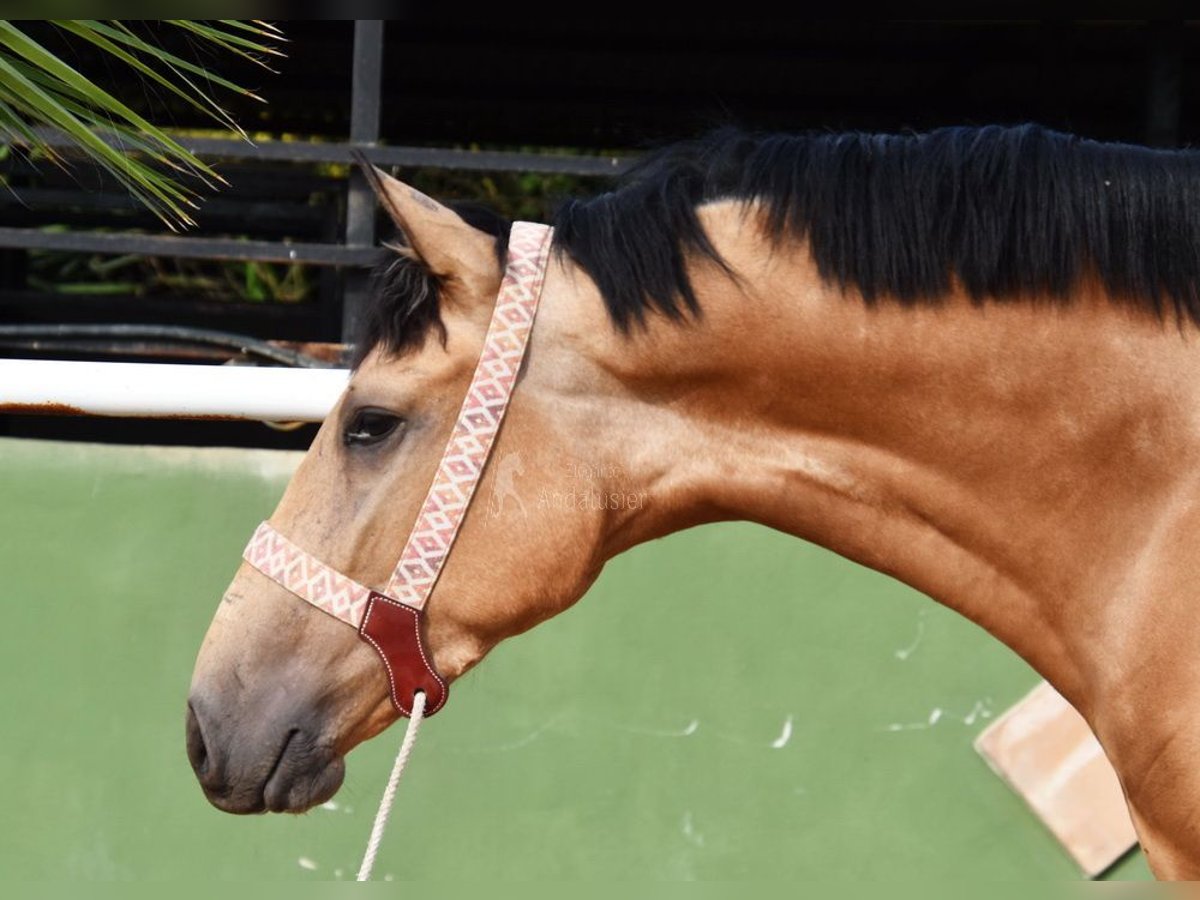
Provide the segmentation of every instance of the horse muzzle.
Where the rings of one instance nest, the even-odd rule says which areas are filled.
[[[236,723],[211,711],[202,695],[194,693],[188,704],[186,723],[188,758],[206,797],[217,809],[236,814],[271,812],[302,812],[330,799],[341,786],[345,772],[344,760],[321,735],[319,728],[294,711],[285,714],[261,717],[254,723]]]

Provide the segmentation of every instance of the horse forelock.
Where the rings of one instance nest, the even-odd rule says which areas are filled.
[[[369,292],[370,299],[356,336],[352,367],[357,369],[370,352],[378,348],[391,355],[400,355],[420,348],[431,334],[445,344],[446,330],[442,317],[441,304],[443,286],[439,277],[429,269],[407,242],[402,233],[393,240],[384,243],[389,256],[373,271]],[[502,266],[506,254],[510,221],[481,205],[469,203],[449,203],[450,207],[468,224],[494,237],[498,263]]]

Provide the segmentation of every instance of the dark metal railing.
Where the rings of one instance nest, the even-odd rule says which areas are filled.
[[[344,212],[335,241],[258,240],[216,236],[187,236],[119,231],[48,230],[35,227],[0,226],[0,250],[33,250],[194,259],[296,263],[339,270],[336,292],[341,341],[348,341],[355,331],[367,296],[367,268],[379,261],[375,230],[376,202],[362,174],[352,167],[344,187]],[[352,64],[349,140],[316,142],[268,140],[255,143],[231,138],[178,137],[178,142],[204,159],[301,164],[351,163],[357,152],[379,166],[406,166],[460,170],[608,176],[618,173],[627,161],[617,158],[379,145],[384,47],[384,21],[362,20],[355,22]],[[31,203],[35,196],[68,195],[72,192],[33,188],[25,200],[19,187],[8,192],[16,203]],[[48,129],[40,133],[53,146],[71,146],[64,136]],[[72,218],[78,222],[82,210],[103,205],[82,200]]]

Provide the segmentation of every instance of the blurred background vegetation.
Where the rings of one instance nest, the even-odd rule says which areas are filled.
[[[278,68],[289,63],[288,23],[177,20],[143,21],[58,20],[41,22],[0,22],[0,180],[10,191],[0,206],[0,224],[35,224],[48,231],[80,230],[158,233],[164,227],[208,235],[337,241],[339,211],[349,166],[325,163],[306,165],[210,164],[180,144],[188,138],[230,138],[316,142],[346,139],[334,130],[305,134],[284,132],[269,103]],[[302,304],[315,299],[322,286],[321,272],[305,265],[100,254],[34,249],[23,252],[17,273],[8,272],[4,286],[60,297],[181,298],[204,302]],[[598,189],[605,179],[509,172],[486,174],[420,167],[397,173],[434,197],[484,202],[511,218],[547,219],[562,198]],[[256,183],[292,181],[282,192],[300,215],[277,214],[256,222],[254,205],[281,198]],[[529,146],[457,144],[458,149],[545,150]],[[229,209],[238,200],[249,202],[249,208]],[[307,67],[319,61],[305,58],[295,61]],[[580,153],[580,149],[558,148],[555,153]]]

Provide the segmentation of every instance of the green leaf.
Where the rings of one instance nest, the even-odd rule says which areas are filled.
[[[164,20],[165,22],[193,33],[209,42],[221,47],[271,71],[270,67],[254,53],[261,53],[283,57],[281,52],[255,41],[191,20]]]
[[[269,40],[286,41],[282,31],[275,26],[261,20],[254,20],[250,22],[238,20],[217,20],[223,25],[229,28],[246,31]]]
[[[157,47],[138,37],[124,23],[117,21],[108,25],[98,22],[90,23],[96,32],[126,44],[145,53],[173,70],[181,69],[234,92],[262,101],[262,98],[250,91],[196,64],[170,53],[163,48]],[[200,90],[193,86],[193,90]]]
[[[85,152],[102,164],[142,202],[159,214],[168,226],[174,228],[176,221],[182,224],[194,224],[179,203],[186,202],[181,188],[148,167],[120,153],[99,138],[94,131],[64,108],[57,98],[44,91],[26,77],[7,59],[0,55],[0,91],[14,108],[27,115],[41,117],[74,139]]]
[[[223,178],[165,131],[93,82],[10,21],[0,19],[0,136],[65,168],[66,160],[38,129],[47,125],[58,130],[172,228],[193,223],[185,207],[193,207],[194,191],[178,182],[170,172],[196,177],[208,186]],[[113,60],[245,137],[244,133],[213,96],[196,82],[262,100],[250,91],[137,35],[128,24],[119,20],[59,20],[54,22],[67,36],[90,44]],[[186,20],[170,20],[169,24],[189,32],[193,39],[264,66],[261,55],[283,55],[270,44],[284,39],[278,29],[266,23],[223,20],[214,25]]]
[[[61,28],[93,44],[129,66],[182,99],[196,109],[208,115],[213,115],[223,124],[244,135],[240,128],[224,109],[184,77],[179,77],[194,90],[190,92],[182,88],[144,62],[117,45],[99,30],[89,23],[67,20],[56,22]],[[162,59],[170,54],[163,54]]]
[[[29,38],[8,22],[0,20],[0,45],[7,46],[88,99],[96,107],[119,116],[151,137],[180,158],[186,159],[200,170],[214,177],[219,177],[206,165],[162,131],[107,92],[101,89],[70,66]]]

